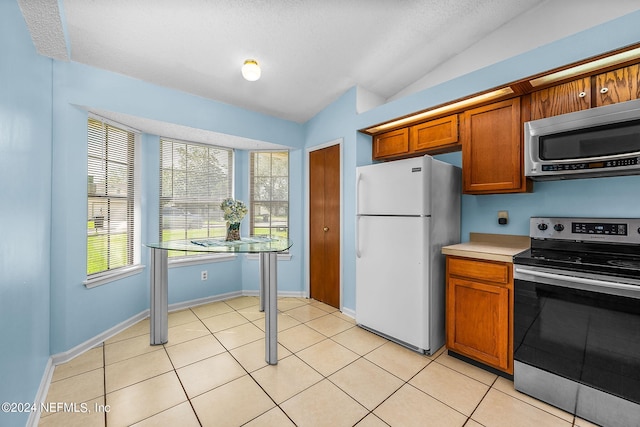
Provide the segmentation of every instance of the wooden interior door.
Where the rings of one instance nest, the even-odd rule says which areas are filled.
[[[339,309],[340,301],[340,159],[340,145],[336,145],[313,151],[309,155],[309,200],[310,276],[310,297]]]

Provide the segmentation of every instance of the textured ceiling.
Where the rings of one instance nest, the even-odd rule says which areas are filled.
[[[62,0],[62,12],[71,60],[297,122],[306,121],[353,86],[358,85],[386,99],[420,78],[440,63],[462,51],[508,21],[538,4],[544,0],[187,0]],[[262,78],[255,83],[242,80],[240,68],[246,58],[256,58],[262,67]],[[52,4],[57,9],[57,0],[20,0],[21,5]],[[59,39],[40,38],[35,44],[51,41],[57,59],[60,51]]]
[[[602,8],[602,0],[123,0],[18,0],[38,53],[58,59],[78,62],[299,123],[307,121],[350,88],[357,85],[382,102],[422,90],[431,83],[428,76],[438,74],[440,79],[454,77],[444,64],[475,55],[474,59],[456,67],[455,73],[473,71],[471,63],[482,63],[484,57],[496,62],[639,8],[638,0],[608,0],[606,8]],[[262,66],[262,78],[254,83],[241,79],[240,67],[246,58],[256,58]],[[502,42],[482,46],[496,34],[503,36]],[[556,16],[558,25],[544,25]],[[503,35],[508,27],[515,38]],[[534,26],[520,25],[534,19]]]

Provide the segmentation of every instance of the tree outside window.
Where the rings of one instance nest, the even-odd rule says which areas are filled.
[[[289,222],[289,153],[285,151],[267,151],[263,152],[250,152],[250,234],[288,238]]]

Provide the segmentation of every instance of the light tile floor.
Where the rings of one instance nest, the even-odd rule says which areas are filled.
[[[169,313],[169,342],[161,346],[149,346],[149,319],[143,320],[69,362],[56,367],[47,397],[51,410],[40,417],[41,426],[320,426],[439,426],[497,427],[532,426],[584,427],[593,425],[569,414],[515,391],[512,382],[451,357],[442,349],[431,357],[418,354],[356,326],[353,320],[331,307],[313,300],[300,298],[280,298],[278,304],[278,364],[272,366],[265,363],[264,332],[264,314],[258,311],[258,297],[240,297]]]

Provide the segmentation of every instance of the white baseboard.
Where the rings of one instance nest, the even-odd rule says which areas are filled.
[[[354,310],[343,307],[341,311],[343,314],[352,318],[355,319],[355,312]]]
[[[221,301],[245,295],[242,291],[235,291],[228,293],[186,301],[178,303],[169,304],[168,309],[169,312],[182,310],[193,307],[206,304],[213,302]]]
[[[35,397],[34,402],[37,405],[45,401],[54,371],[55,367],[52,360],[50,356],[45,367],[44,373]],[[34,411],[31,411],[29,417],[27,421],[26,426],[31,427],[36,427],[39,423],[41,413],[38,409]]]
[[[65,352],[55,354],[51,356],[54,366],[67,362],[95,347],[100,345],[107,340],[140,321],[149,317],[150,310],[146,309],[139,313],[113,327],[95,336],[88,340]]]
[[[150,310],[146,309],[124,321],[65,352],[55,354],[49,357],[42,379],[34,400],[36,404],[44,403],[46,398],[53,374],[56,366],[67,362],[95,347],[100,345],[110,338],[150,316]],[[213,302],[222,301],[241,296],[259,296],[259,290],[244,290],[177,303],[171,304],[168,307],[169,312],[181,310]],[[39,411],[32,411],[27,423],[27,427],[38,426],[40,415]],[[289,291],[285,292],[279,291],[277,297],[305,297],[304,292]]]
[[[38,405],[45,402],[48,391],[54,371],[56,366],[67,362],[89,350],[101,344],[108,339],[149,316],[149,308],[139,313],[115,326],[65,352],[54,354],[49,357],[40,385],[36,394],[34,402]],[[26,425],[30,427],[38,425],[40,417],[40,411],[32,411]]]
[[[307,298],[305,293],[301,291],[280,291],[279,289],[278,294],[278,298],[288,297],[289,298]],[[259,296],[259,290],[243,290],[242,293],[243,296]]]

